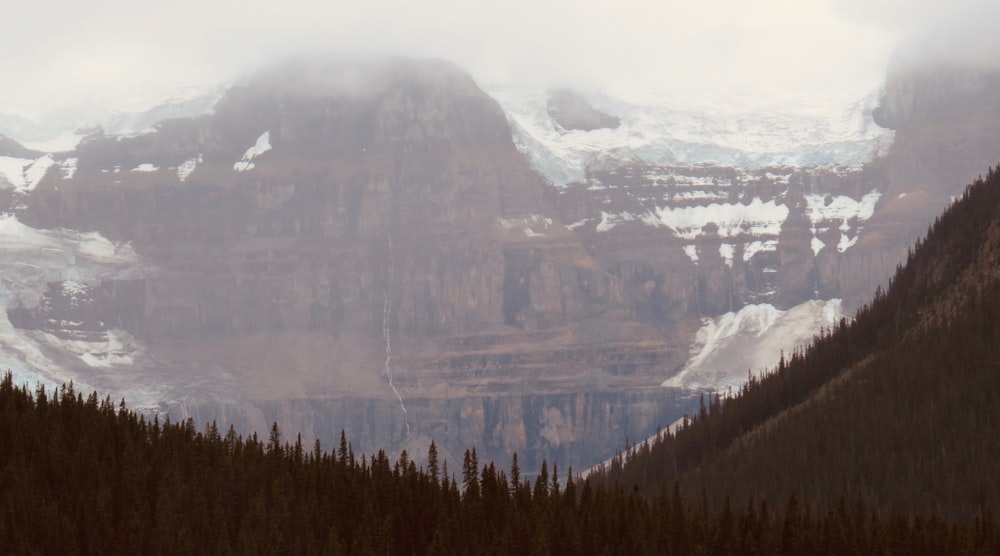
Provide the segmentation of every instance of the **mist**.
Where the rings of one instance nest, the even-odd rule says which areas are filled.
[[[935,58],[989,61],[998,44],[985,26],[1000,9],[983,0],[965,0],[957,3],[847,0],[659,2],[636,0],[614,3],[584,0],[569,7],[562,2],[517,0],[484,4],[443,0],[415,3],[386,0],[349,4],[298,0],[282,3],[247,0],[140,2],[98,0],[84,4],[59,1],[47,2],[43,9],[23,2],[9,8],[0,29],[0,43],[5,53],[0,69],[7,85],[0,92],[0,113],[39,114],[66,106],[90,103],[122,109],[140,109],[176,87],[230,83],[262,66],[301,53],[331,52],[346,56],[400,55],[448,59],[471,73],[479,84],[539,88],[568,84],[620,94],[657,90],[695,94],[707,90],[754,94],[791,99],[859,96],[880,86],[890,60]]]
[[[1000,20],[1000,5],[982,0],[968,0],[968,9],[959,11],[952,10],[945,6],[931,5],[921,14],[923,18],[915,28],[901,43],[892,61],[894,68],[905,69],[923,65],[954,65],[992,70],[1000,68],[1000,35],[996,31],[996,22]]]

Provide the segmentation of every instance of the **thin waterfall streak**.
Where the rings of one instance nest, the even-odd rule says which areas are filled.
[[[389,260],[386,285],[384,293],[383,320],[383,333],[385,345],[385,372],[389,385],[397,398],[404,415],[404,421],[407,437],[410,432],[410,427],[408,421],[408,413],[402,397],[394,384],[394,379],[391,367],[391,356],[392,358],[391,345],[390,323],[391,315],[391,302],[390,295],[391,285],[394,279],[394,265],[392,239],[391,234],[388,238]]]

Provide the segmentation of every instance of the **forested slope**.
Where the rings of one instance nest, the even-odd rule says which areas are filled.
[[[896,273],[887,290],[877,292],[872,302],[861,309],[854,320],[821,335],[810,349],[791,354],[775,369],[751,380],[732,400],[711,399],[689,425],[637,450],[624,464],[618,460],[594,478],[651,490],[677,480],[691,496],[705,491],[710,500],[758,498],[776,503],[794,492],[804,502],[830,508],[844,495],[883,510],[939,514],[965,520],[985,506],[1000,504],[1000,486],[995,479],[1000,463],[1000,245],[1000,172],[991,169],[986,178],[977,180],[934,224]]]
[[[515,457],[508,474],[491,463],[480,466],[474,451],[466,452],[458,481],[432,456],[425,470],[402,454],[394,463],[383,453],[357,457],[344,438],[335,453],[282,442],[276,426],[267,442],[219,433],[212,425],[197,433],[193,423],[152,423],[96,394],[85,399],[68,387],[54,394],[14,387],[9,373],[0,385],[0,554],[23,554],[691,554],[695,553],[744,554],[946,553],[995,554],[1000,548],[996,520],[987,509],[968,522],[949,523],[937,517],[879,514],[861,504],[841,504],[827,512],[790,498],[778,508],[762,503],[712,505],[684,500],[678,489],[664,485],[651,496],[576,479],[545,467],[533,485],[519,478]]]

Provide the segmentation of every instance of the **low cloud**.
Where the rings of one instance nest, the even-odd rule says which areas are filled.
[[[911,68],[944,64],[993,69],[1000,67],[1000,34],[995,30],[1000,19],[1000,4],[992,0],[839,0],[836,4],[838,11],[849,19],[878,26],[899,38],[890,60],[891,69],[901,71]]]
[[[672,91],[729,90],[796,98],[818,95],[856,95],[878,87],[898,39],[931,44],[934,51],[962,58],[994,47],[991,33],[969,33],[968,21],[981,20],[976,10],[983,10],[990,22],[998,9],[981,0],[963,0],[955,11],[940,2],[888,0],[780,0],[673,2],[634,0],[615,2],[584,0],[572,4],[541,0],[511,0],[489,3],[430,0],[421,3],[381,0],[362,3],[237,0],[152,2],[148,1],[97,0],[88,3],[49,1],[44,14],[28,2],[12,8],[0,26],[0,71],[6,85],[0,93],[0,112],[40,112],[64,105],[90,102],[120,106],[138,105],[172,87],[227,82],[260,66],[296,53],[323,51],[349,55],[402,55],[450,59],[470,72],[482,85],[509,84],[536,87],[570,84],[623,92],[663,89]],[[930,30],[941,21],[946,31],[936,45]]]

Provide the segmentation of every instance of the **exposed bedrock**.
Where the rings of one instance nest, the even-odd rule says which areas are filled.
[[[887,87],[883,119],[898,130],[889,155],[859,168],[663,166],[630,161],[590,168],[585,181],[556,187],[543,181],[516,146],[504,110],[467,75],[445,62],[396,60],[376,63],[310,62],[266,72],[228,92],[211,116],[164,121],[156,132],[134,137],[91,137],[73,153],[75,172],[60,158],[32,191],[2,192],[22,223],[38,228],[97,232],[117,245],[129,242],[142,268],[140,275],[87,282],[76,302],[54,281],[39,303],[10,305],[9,321],[21,331],[77,340],[79,377],[112,375],[89,364],[88,354],[119,337],[142,344],[132,355],[146,380],[161,374],[172,386],[161,407],[201,424],[212,418],[263,434],[275,420],[290,441],[297,431],[332,448],[345,428],[359,453],[382,449],[419,454],[432,438],[452,453],[476,445],[482,458],[506,462],[515,449],[528,469],[545,458],[583,467],[606,458],[628,438],[642,438],[691,410],[692,399],[658,386],[683,368],[702,319],[764,302],[785,310],[811,299],[842,298],[849,310],[863,304],[889,275],[950,196],[999,158],[997,132],[980,121],[997,121],[994,97],[968,86],[935,96],[933,111],[906,84]],[[979,103],[977,110],[939,108],[950,101]]]

